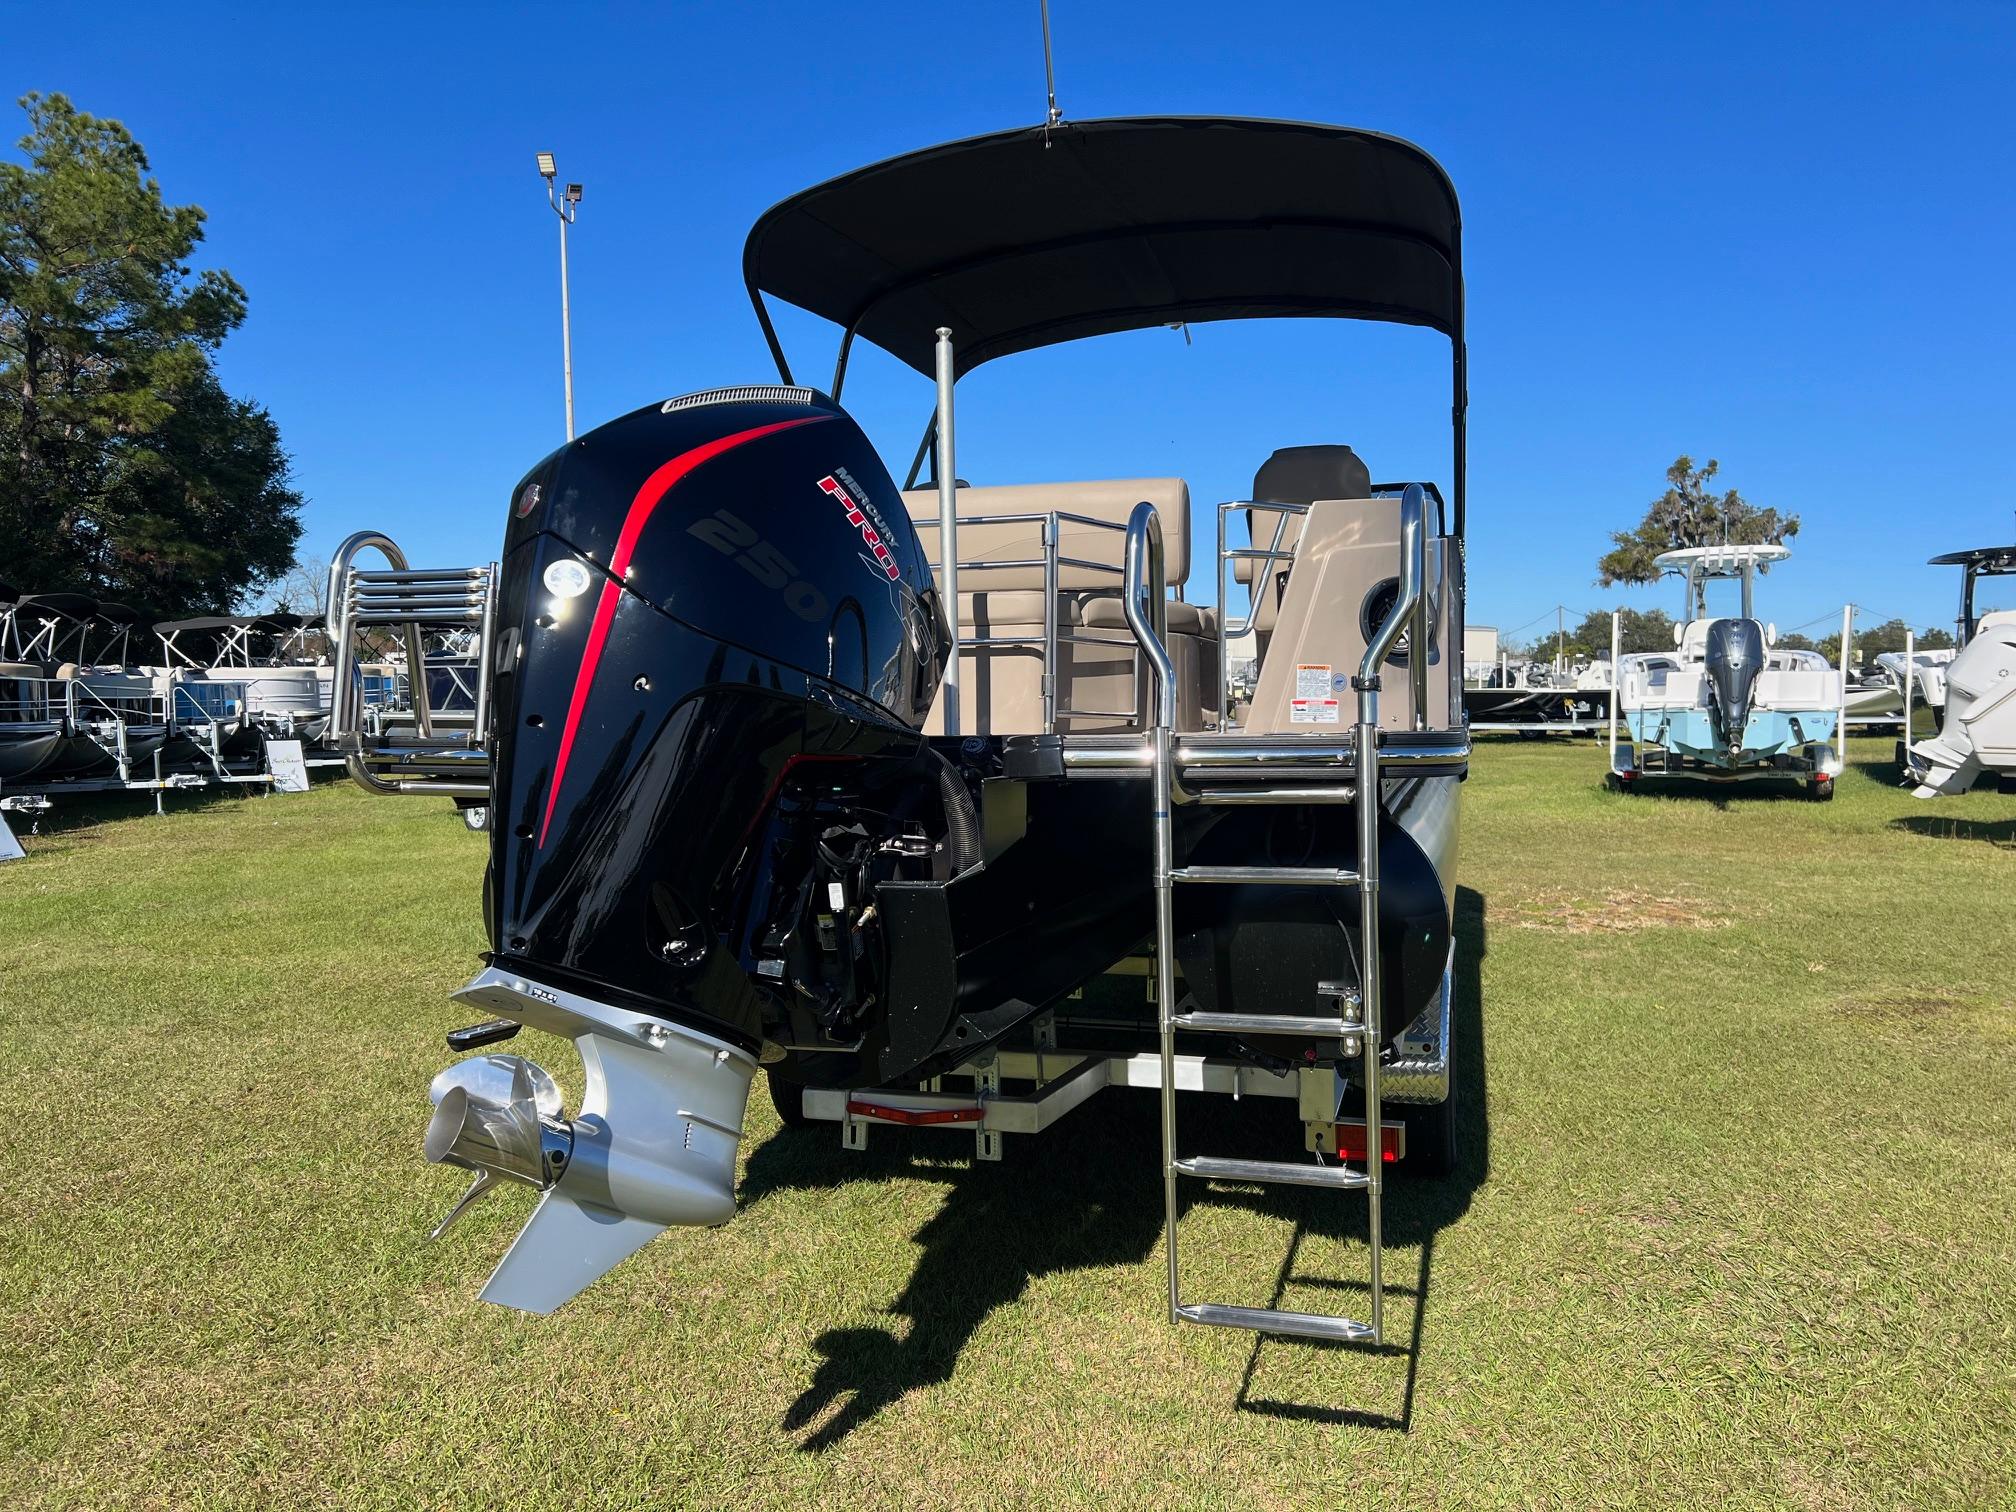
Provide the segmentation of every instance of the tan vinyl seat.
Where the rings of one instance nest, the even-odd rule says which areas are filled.
[[[960,597],[960,618],[962,626],[970,626],[981,634],[1007,631],[1011,627],[1034,625],[1039,627],[1044,623],[1043,595],[1040,590],[1007,589],[988,592],[961,592]],[[1058,598],[1060,629],[1082,623],[1078,602],[1072,595],[1060,594]]]
[[[967,592],[988,593],[1005,589],[1043,589],[1043,523],[1031,519],[985,524],[987,517],[1065,513],[1103,522],[1097,526],[1064,519],[1059,526],[1060,556],[1101,564],[1100,569],[1061,563],[1058,586],[1061,591],[1118,592],[1123,558],[1124,528],[1135,505],[1144,500],[1156,506],[1163,528],[1166,579],[1171,586],[1185,582],[1189,572],[1189,489],[1179,477],[979,487],[963,486],[957,491],[961,586]],[[939,500],[936,489],[917,489],[903,495],[927,555],[936,566]],[[1012,561],[1038,564],[1013,567],[987,565]]]
[[[1125,616],[1123,594],[1085,594],[1078,602],[1084,624],[1095,628],[1124,630],[1128,628]],[[1216,633],[1216,615],[1210,606],[1201,606],[1178,600],[1170,600],[1167,605],[1167,629],[1172,634],[1203,635]]]
[[[1257,684],[1242,728],[1253,734],[1322,734],[1353,721],[1355,696],[1348,686],[1365,650],[1375,594],[1389,581],[1397,592],[1401,536],[1398,498],[1313,501],[1284,596],[1264,595],[1270,613],[1256,612],[1256,626],[1265,623]],[[1450,560],[1448,539],[1437,535],[1428,542],[1426,591],[1432,606],[1428,717],[1431,728],[1451,728],[1460,721],[1460,693],[1453,692],[1452,667],[1440,649],[1460,643],[1455,594],[1442,591]],[[1381,728],[1406,729],[1413,719],[1411,681],[1396,654],[1388,664],[1380,706]]]
[[[1036,519],[987,523],[988,517],[1068,514],[1123,527],[1138,501],[1153,503],[1162,521],[1166,580],[1173,587],[1189,573],[1189,490],[1181,478],[1156,478],[958,489],[961,639],[988,638],[1002,644],[967,647],[960,651],[961,733],[988,735],[1043,733],[1044,522]],[[1058,522],[1059,557],[1058,586],[1057,627],[1063,639],[1057,647],[1056,729],[1063,732],[1120,731],[1141,725],[1135,647],[1120,604],[1125,531],[1064,519]],[[1215,704],[1216,653],[1214,618],[1180,601],[1169,602],[1170,653],[1177,672],[1178,728],[1199,730],[1206,703]],[[938,493],[932,488],[903,494],[927,555],[937,565]],[[926,726],[928,733],[943,733],[942,695]]]

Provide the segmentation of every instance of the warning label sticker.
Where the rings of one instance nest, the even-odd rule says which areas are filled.
[[[1339,701],[1333,697],[1332,667],[1327,664],[1296,664],[1293,694],[1290,704],[1290,724],[1297,725],[1340,723]]]

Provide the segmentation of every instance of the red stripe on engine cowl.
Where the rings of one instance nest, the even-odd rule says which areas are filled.
[[[822,414],[765,425],[719,437],[674,457],[653,471],[630,504],[609,562],[610,577],[603,582],[571,695],[537,844],[543,849],[571,752],[620,598],[622,582],[646,523],[662,499],[692,471],[723,453],[767,435],[833,418]]]

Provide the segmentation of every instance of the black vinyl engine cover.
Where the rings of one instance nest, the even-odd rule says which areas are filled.
[[[1732,753],[1742,748],[1757,676],[1767,662],[1762,626],[1753,618],[1721,618],[1709,624],[1704,643],[1704,664],[1711,691],[1711,709],[1719,738]]]
[[[762,1035],[763,1002],[730,941],[742,926],[735,915],[780,792],[816,771],[827,792],[916,784],[922,725],[938,686],[949,642],[928,563],[893,482],[851,416],[807,389],[720,390],[642,409],[590,432],[548,457],[514,488],[502,565],[495,656],[492,858],[485,905],[495,959],[538,978],[682,1020],[753,1048]]]

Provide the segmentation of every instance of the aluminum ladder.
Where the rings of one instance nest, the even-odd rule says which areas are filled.
[[[1354,683],[1358,705],[1354,739],[1355,785],[1326,794],[1327,801],[1357,801],[1358,868],[1175,865],[1173,807],[1176,801],[1173,667],[1167,654],[1161,534],[1152,505],[1138,504],[1129,522],[1123,604],[1130,627],[1142,649],[1151,681],[1153,876],[1155,899],[1155,976],[1160,1046],[1160,1103],[1169,1315],[1172,1324],[1184,1322],[1337,1342],[1383,1345],[1383,1107],[1380,1094],[1381,974],[1378,952],[1380,775],[1378,715],[1379,671],[1407,626],[1422,602],[1425,501],[1419,485],[1409,485],[1402,501],[1402,570],[1397,600],[1369,644]],[[1194,1033],[1302,1033],[1339,1040],[1359,1060],[1366,1105],[1366,1169],[1177,1154],[1174,1034],[1179,1030]],[[1178,1180],[1182,1177],[1315,1187],[1364,1193],[1368,1203],[1369,1317],[1366,1321],[1335,1315],[1182,1300],[1178,1248]],[[1355,887],[1359,905],[1358,982],[1322,984],[1321,991],[1339,1002],[1338,1017],[1177,1012],[1173,894],[1176,884],[1240,884]],[[1275,802],[1310,802],[1308,790],[1275,790]],[[1211,792],[1180,796],[1199,803],[1232,800]],[[1236,801],[1266,801],[1264,788]]]

